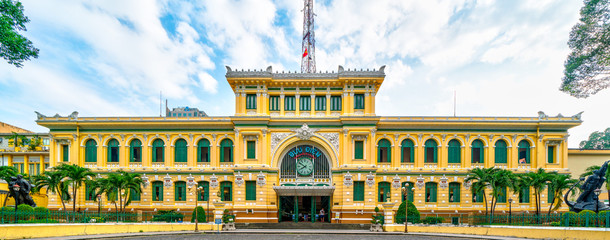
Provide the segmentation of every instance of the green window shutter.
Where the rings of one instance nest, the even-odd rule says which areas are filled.
[[[506,195],[507,197],[507,192],[506,188],[501,188],[499,193],[498,194],[498,201],[496,202],[501,203],[506,203],[507,200]]]
[[[378,142],[378,162],[391,162],[391,144],[387,139],[383,139]]]
[[[224,181],[226,182],[221,182],[220,186],[221,192],[221,197],[222,201],[232,201],[232,183],[230,182],[228,182]]]
[[[363,141],[355,141],[354,144],[354,158],[357,159],[363,159]]]
[[[300,105],[299,110],[302,111],[310,111],[311,109],[311,97],[309,96],[301,96],[300,99]]]
[[[163,201],[163,182],[159,181],[156,181],[152,183],[152,193],[153,191],[152,201]]]
[[[280,107],[279,101],[280,97],[278,96],[271,96],[269,99],[269,110],[272,111],[279,111],[279,107]]]
[[[428,163],[437,163],[437,142],[432,139],[430,139],[426,141],[424,145],[425,147],[425,162]]]
[[[401,162],[406,163],[413,163],[414,161],[414,146],[413,142],[409,139],[406,139],[402,141],[401,148]]]
[[[331,96],[331,111],[341,111],[342,107],[342,100],[341,96]]]
[[[530,143],[525,140],[521,140],[518,145],[519,159],[519,163],[525,163],[529,164],[530,162]]]
[[[474,195],[473,196],[473,201],[476,202],[483,202],[484,197],[483,199],[485,193],[483,189]]]
[[[550,204],[552,203],[554,199],[553,199],[555,194],[554,193],[554,189],[550,187],[548,187],[547,190],[547,203]]]
[[[246,97],[246,109],[256,109],[257,105],[257,103],[256,105],[257,95],[255,94],[247,94]]]
[[[86,189],[86,199],[87,201],[91,201],[94,200],[94,196],[92,195],[94,195],[92,187],[90,184],[87,184],[85,185]]]
[[[209,195],[209,182],[205,181],[203,181],[198,183],[198,187],[202,187],[201,194],[198,194],[198,200],[201,201],[208,201]]]
[[[256,181],[246,181],[246,200],[249,201],[256,201]]]
[[[153,156],[152,162],[164,162],[164,142],[160,139],[158,139],[154,141],[152,145],[152,158]]]
[[[460,142],[454,139],[450,141],[448,145],[448,163],[461,163],[461,146]]]
[[[495,145],[495,150],[494,148],[495,153],[494,155],[495,159],[495,163],[507,163],[507,145],[505,141],[503,140],[498,140]]]
[[[364,201],[364,181],[354,181],[353,192],[353,201]]]
[[[210,142],[206,139],[202,139],[198,141],[197,148],[197,162],[209,162],[209,150]]]
[[[69,145],[62,145],[62,158],[63,162],[68,162],[69,160]]]
[[[449,202],[460,202],[460,187],[461,187],[460,183],[454,182],[449,184],[449,191],[450,189],[449,196]]]
[[[550,163],[554,163],[554,156],[555,150],[555,146],[548,146],[547,153],[547,157],[548,161],[546,162]]]
[[[255,159],[256,157],[256,142],[254,141],[247,141],[247,158],[250,159]]]
[[[229,139],[225,139],[221,142],[220,146],[221,150],[220,153],[220,162],[233,162],[233,142]]]
[[[326,109],[326,97],[324,96],[316,96],[315,101],[315,110],[318,111],[325,111]]]
[[[437,200],[437,188],[436,183],[430,182],[429,182],[425,184],[426,192],[426,202],[436,202]]]
[[[295,96],[285,96],[284,99],[284,110],[287,111],[294,111],[295,109]]]
[[[141,141],[137,139],[135,139],[131,141],[130,146],[130,162],[141,162],[142,160],[142,154]],[[117,142],[117,147],[118,145],[118,140]],[[118,150],[117,153],[118,155]]]
[[[474,163],[484,163],[484,152],[483,143],[479,140],[477,139],[472,142],[471,149],[472,154],[471,158],[471,162]]]
[[[182,139],[180,139],[176,141],[175,146],[175,153],[174,151],[175,162],[187,162],[187,144],[186,140]]]
[[[354,109],[364,109],[365,107],[364,98],[364,94],[354,94]]]
[[[130,197],[131,201],[139,201],[141,200],[141,196],[140,193],[138,193],[133,189],[130,188]]]
[[[390,183],[386,182],[380,182],[378,185],[378,202],[386,202],[390,194]]]
[[[521,191],[519,193],[519,202],[522,203],[529,203],[530,201],[530,191],[529,187],[528,187],[521,189]]]
[[[175,201],[186,201],[186,183],[181,181],[182,182],[175,182],[174,187],[175,185],[175,191],[174,198],[175,196]]]
[[[85,162],[97,162],[97,144],[95,140],[91,139],[87,141],[85,145]]]

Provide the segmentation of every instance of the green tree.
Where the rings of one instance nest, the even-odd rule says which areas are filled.
[[[588,139],[588,140],[581,141],[579,147],[582,149],[610,149],[610,128],[607,128],[606,130],[602,132],[598,131],[591,133]]]
[[[571,29],[568,45],[572,51],[568,57],[564,64],[564,75],[560,90],[578,98],[586,98],[610,86],[610,77],[609,73],[610,65],[610,16],[609,0],[584,0],[584,6],[580,9],[581,20]]]
[[[4,180],[7,184],[10,183],[12,177],[16,177],[18,173],[18,172],[16,168],[11,166],[0,166],[0,179]],[[5,197],[2,207],[6,206],[6,203],[8,199],[8,197]]]
[[[493,217],[496,207],[498,199],[502,194],[508,194],[508,191],[503,191],[503,189],[509,189],[514,190],[516,187],[515,175],[509,170],[503,169],[497,169],[495,170],[488,170],[490,173],[488,181],[492,191],[491,210],[492,217]]]
[[[34,176],[34,185],[39,189],[46,187],[48,192],[56,193],[63,207],[64,211],[67,211],[65,201],[70,199],[69,191],[67,186],[69,185],[64,182],[65,175],[61,172],[54,169],[49,171],[45,171],[43,174]]]
[[[27,31],[25,24],[29,22],[28,17],[24,15],[24,9],[21,2],[12,0],[0,0],[0,56],[4,58],[8,63],[18,67],[23,67],[23,62],[30,59],[30,57],[36,58],[38,57],[39,49],[35,48],[30,40],[18,33],[18,31]]]
[[[584,173],[582,173],[579,177],[583,178],[583,177],[585,178],[591,175],[593,175],[593,172],[600,169],[601,167],[602,166],[594,165],[592,166],[588,166],[590,167],[586,168]],[[605,174],[606,181],[605,179],[606,187],[606,191],[607,189],[609,200],[610,198],[610,170],[607,170]]]
[[[120,174],[120,178],[119,196],[123,197],[120,201],[121,205],[121,212],[125,212],[126,207],[130,204],[131,200],[130,194],[131,194],[132,189],[136,194],[140,194],[142,190],[141,185],[142,187],[143,181],[140,174],[126,172],[121,170],[117,172]]]
[[[116,173],[110,173],[104,178],[97,179],[96,187],[97,191],[96,192],[96,196],[98,195],[105,194],[109,200],[114,204],[115,208],[115,212],[118,213],[119,207],[117,204],[117,200],[119,199],[118,194],[119,193],[118,188],[121,184],[120,185],[121,180],[121,176]]]
[[[557,210],[562,206],[563,200],[563,192],[568,190],[577,180],[572,179],[570,174],[565,175],[556,173],[549,173],[548,189],[552,190],[553,197],[549,207],[548,214],[546,215],[550,216],[551,211]]]
[[[7,138],[11,141],[12,141],[14,147],[18,147],[25,146],[27,143],[28,145],[28,139],[23,135],[21,135],[15,132],[11,132],[13,133]]]
[[[536,214],[539,216],[541,211],[540,206],[541,208],[541,193],[546,189],[549,179],[549,175],[543,168],[539,168],[534,172],[529,172],[522,175],[523,181],[527,182],[534,190],[536,210]]]
[[[64,164],[57,166],[57,170],[61,172],[67,179],[67,183],[72,186],[73,208],[73,213],[77,212],[76,211],[77,192],[80,187],[90,178],[93,178],[95,175],[90,169],[76,165]]]
[[[485,193],[485,189],[490,185],[490,179],[492,175],[501,169],[495,168],[475,168],[469,171],[469,175],[473,175],[465,179],[466,182],[471,181],[473,182],[471,188],[473,196],[477,194],[482,192],[484,200],[485,206],[485,215],[487,216],[489,210],[488,206],[487,197]]]

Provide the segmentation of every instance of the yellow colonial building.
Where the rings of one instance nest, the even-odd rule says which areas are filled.
[[[485,207],[481,194],[472,196],[469,182],[463,182],[472,168],[497,167],[523,173],[541,167],[551,171],[568,173],[567,129],[581,124],[580,116],[548,116],[541,112],[532,117],[428,117],[422,116],[388,117],[377,116],[375,112],[375,97],[384,80],[384,68],[369,70],[350,70],[339,66],[338,71],[309,73],[273,72],[272,69],[239,71],[227,67],[226,78],[235,93],[235,115],[223,117],[139,117],[80,117],[74,114],[68,117],[47,117],[39,114],[37,123],[50,129],[51,142],[50,149],[51,167],[63,163],[72,163],[90,168],[101,176],[119,170],[141,173],[146,183],[142,194],[133,196],[129,209],[148,211],[176,209],[192,212],[197,195],[190,190],[199,185],[205,189],[198,204],[218,215],[226,208],[236,214],[236,222],[271,222],[299,220],[331,221],[335,223],[369,223],[375,207],[382,208],[389,220],[404,196],[400,190],[403,185],[412,190],[407,195],[422,213],[451,214],[484,211]],[[497,210],[508,211],[510,198],[513,212],[534,210],[533,190],[519,193],[508,193],[499,199]],[[91,195],[84,186],[76,200],[81,210],[98,208]],[[49,197],[49,207],[61,208],[56,196]],[[548,205],[545,191],[542,202],[544,207]],[[103,201],[105,210],[112,205]]]

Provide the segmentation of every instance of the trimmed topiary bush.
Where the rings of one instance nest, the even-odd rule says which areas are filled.
[[[607,226],[607,221],[610,217],[610,211],[608,210],[604,210],[606,211],[601,211],[597,214],[599,221],[600,226]]]
[[[414,223],[418,223],[420,220],[420,214],[416,207],[412,202],[408,201],[403,201],[399,207],[396,214],[395,223],[404,223],[405,217],[405,210],[407,210],[408,220],[408,222]],[[408,208],[406,207],[408,204]]]
[[[34,213],[34,217],[37,219],[42,219],[46,218],[49,212],[49,211],[46,207],[38,206],[40,207],[36,207],[33,209]]]
[[[579,213],[573,212],[567,212],[561,215],[561,226],[576,226],[578,225],[578,219],[579,221],[578,214]],[[569,222],[569,225],[568,224]]]
[[[199,223],[203,223],[206,222],[205,211],[203,207],[199,206],[197,206],[193,211],[192,213],[191,222],[195,222],[195,220],[196,216],[195,211],[197,211],[197,219]]]
[[[26,204],[21,204],[17,206],[17,211],[24,212],[34,212],[34,208],[33,207]]]
[[[444,218],[442,217],[429,216],[422,220],[422,222],[425,224],[438,224],[443,222],[444,220]]]
[[[7,213],[5,212],[14,212],[15,208],[14,210],[14,207],[5,206],[5,207],[0,208],[0,211]]]

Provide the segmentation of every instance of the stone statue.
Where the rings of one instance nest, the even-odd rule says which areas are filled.
[[[13,197],[15,200],[15,205],[18,206],[22,204],[26,204],[36,208],[36,205],[29,193],[32,188],[30,183],[24,179],[22,175],[17,175],[17,177],[11,177],[11,181],[9,184],[9,197]],[[18,191],[16,191],[16,187],[18,187]]]
[[[606,179],[605,174],[608,168],[609,160],[604,163],[599,169],[594,171],[592,175],[587,178],[588,179],[581,178],[579,182],[573,185],[570,189],[564,196],[564,200],[570,208],[571,211],[579,212],[583,210],[599,211],[610,210],[610,208],[603,203],[596,199],[595,192],[596,188],[600,190]],[[585,182],[580,186],[581,192],[576,202],[571,202],[567,199],[569,194],[573,189],[576,185],[585,179]]]

